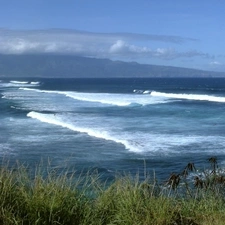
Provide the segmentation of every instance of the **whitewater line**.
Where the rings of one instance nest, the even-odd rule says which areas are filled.
[[[143,95],[123,94],[102,93],[89,93],[70,91],[56,91],[44,90],[28,88],[19,88],[19,89],[27,91],[33,91],[41,93],[56,94],[63,95],[70,98],[81,101],[84,101],[98,103],[110,105],[123,107],[125,106],[129,106],[133,104],[143,105],[154,104],[166,103],[166,101],[162,99],[159,99],[151,98],[150,95]]]
[[[161,97],[173,98],[178,99],[195,100],[205,101],[218,102],[225,102],[225,97],[221,97],[206,95],[189,94],[181,94],[169,93],[165,93],[153,91],[151,93],[152,96]]]
[[[33,118],[45,123],[51,124],[63,127],[64,128],[66,128],[76,132],[85,133],[88,135],[93,137],[115,142],[119,144],[122,144],[125,148],[130,150],[137,151],[137,149],[133,147],[125,140],[121,140],[111,136],[105,131],[92,130],[88,128],[83,128],[75,126],[71,124],[66,123],[62,121],[56,116],[52,114],[46,114],[40,113],[33,111],[32,111],[27,114],[27,117]]]

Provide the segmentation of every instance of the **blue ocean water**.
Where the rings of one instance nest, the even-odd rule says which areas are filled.
[[[200,167],[204,167],[207,163],[207,159],[212,156],[217,156],[222,168],[225,164],[225,78],[154,78],[144,79],[140,78],[118,79],[61,79],[25,78],[16,80],[10,79],[2,79],[0,83],[0,156],[2,160],[8,159],[12,163],[18,161],[32,166],[37,165],[42,161],[51,161],[51,166],[58,168],[74,168],[79,171],[85,171],[96,168],[104,178],[110,178],[118,172],[124,172],[134,174],[155,171],[156,176],[164,178],[172,172],[180,172],[188,162],[193,162]]]

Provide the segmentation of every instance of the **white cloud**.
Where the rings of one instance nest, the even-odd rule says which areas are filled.
[[[139,47],[134,45],[130,45],[121,40],[116,41],[113,45],[112,44],[109,50],[109,53],[116,54],[120,54],[120,55],[124,54],[128,54],[133,53],[140,54],[144,53],[151,52],[151,49],[144,47]]]
[[[175,49],[171,48],[158,48],[154,50],[147,47],[141,47],[133,45],[129,45],[129,44],[121,40],[119,40],[111,46],[109,52],[113,55],[117,55],[121,57],[126,57],[135,55],[138,57],[142,56],[143,57],[159,58],[162,59],[170,60],[178,58],[188,58],[198,56],[202,56],[207,57],[207,54],[201,53],[196,51],[178,52]]]
[[[222,64],[221,63],[217,61],[214,61],[210,62],[210,65],[214,66],[218,66]]]
[[[114,34],[84,32],[71,30],[62,30],[58,29],[46,30],[16,30],[0,29],[0,54],[16,54],[39,53],[73,54],[77,55],[97,57],[128,59],[133,58],[131,59],[146,57],[171,60],[172,59],[184,57],[191,57],[200,56],[205,57],[208,55],[195,51],[179,52],[172,48],[164,48],[160,47],[153,49],[146,46],[144,44],[154,43],[154,41],[168,43],[179,44],[188,41],[194,41],[196,40],[174,36],[158,35],[132,34],[126,33],[112,33]],[[139,46],[135,43],[139,43]]]
[[[128,47],[125,43],[124,41],[120,40],[119,39],[116,43],[111,46],[109,51],[112,53],[119,53],[125,51],[123,50],[127,50],[127,46]]]
[[[29,41],[23,39],[17,38],[13,39],[5,40],[1,40],[0,47],[0,49],[1,53],[12,54],[20,54],[28,52],[36,51],[37,48],[40,48],[40,43]]]

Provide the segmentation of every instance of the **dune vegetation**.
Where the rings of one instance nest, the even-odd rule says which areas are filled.
[[[209,158],[209,168],[202,171],[196,169],[194,163],[188,163],[181,173],[168,175],[168,179],[164,182],[158,182],[155,175],[145,174],[145,180],[140,179],[139,175],[134,176],[128,175],[119,175],[111,182],[102,182],[97,173],[95,172],[83,175],[74,173],[62,172],[58,173],[55,169],[47,169],[47,173],[39,166],[33,174],[26,167],[22,166],[10,167],[5,164],[0,167],[0,224],[7,225],[21,224],[25,225],[29,224],[48,225],[52,224],[85,225],[127,224],[132,225],[213,225],[220,225],[225,224],[225,180],[224,171],[218,167],[216,157]]]

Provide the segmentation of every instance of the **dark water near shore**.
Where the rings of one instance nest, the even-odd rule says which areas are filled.
[[[97,169],[105,178],[114,176],[116,172],[144,173],[144,166],[148,172],[155,171],[157,176],[164,178],[171,172],[180,172],[189,161],[193,162],[200,167],[207,165],[207,159],[212,156],[217,156],[222,168],[225,164],[225,79],[219,78],[158,79],[154,78],[148,79],[39,79],[26,78],[18,80],[1,80],[0,85],[0,158],[9,159],[12,163],[17,160],[22,163],[26,163],[32,166],[50,160],[52,167],[62,168],[73,167],[77,170]]]

